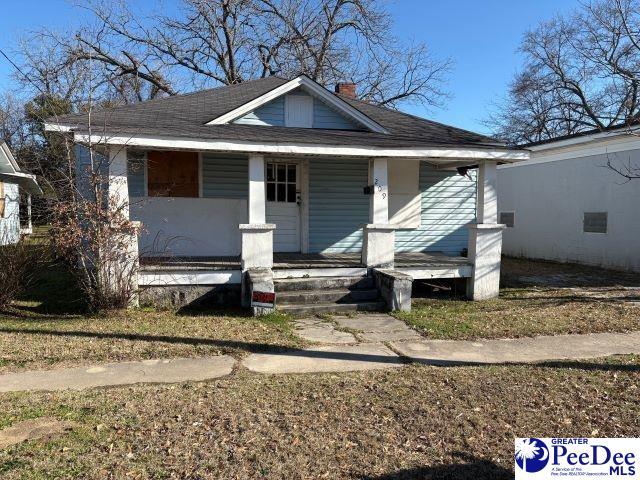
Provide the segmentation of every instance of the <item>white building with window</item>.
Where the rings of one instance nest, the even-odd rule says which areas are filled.
[[[620,173],[640,175],[640,137],[625,126],[604,132],[589,132],[524,146],[531,151],[531,159],[517,164],[498,166],[499,222],[507,225],[503,237],[503,253],[511,256],[571,262],[640,272],[640,178],[628,179]]]
[[[22,234],[30,234],[32,230],[31,223],[31,194],[42,194],[34,175],[25,172],[20,169],[7,144],[2,142],[0,146],[0,246],[17,243],[20,239]],[[20,199],[21,193],[24,197],[24,207],[26,211],[20,213]]]

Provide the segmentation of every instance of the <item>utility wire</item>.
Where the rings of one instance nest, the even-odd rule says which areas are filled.
[[[45,95],[45,92],[34,82],[32,80],[29,76],[25,74],[19,66],[0,48],[0,54],[19,72],[24,78],[27,81],[32,85],[43,95]]]

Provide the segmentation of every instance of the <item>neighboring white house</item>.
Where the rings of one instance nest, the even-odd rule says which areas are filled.
[[[468,278],[469,296],[474,299],[492,298],[499,292],[501,226],[497,224],[496,165],[529,158],[527,150],[511,148],[494,139],[357,100],[353,83],[337,85],[335,94],[304,75],[290,80],[274,77],[93,112],[91,126],[85,113],[48,120],[46,129],[70,135],[77,144],[78,179],[89,169],[105,167],[104,175],[108,175],[110,199],[127,199],[130,218],[144,224],[137,243],[142,268],[137,282],[147,299],[151,291],[184,304],[197,294],[224,296],[261,277],[260,292],[277,289],[279,307],[324,309],[379,309],[372,281],[376,271],[385,281],[376,283],[389,308],[398,308],[397,300],[383,294],[407,283],[410,301],[411,279]],[[99,145],[109,152],[107,162],[94,162],[84,145]],[[331,285],[318,279],[333,277]],[[300,293],[314,288],[312,296]]]
[[[503,251],[506,255],[571,262],[640,272],[640,179],[628,180],[608,167],[608,163],[621,170],[640,166],[640,137],[624,126],[607,132],[589,132],[524,146],[531,151],[531,159],[514,165],[503,165],[498,168],[500,222],[509,225],[503,235]]]
[[[36,182],[34,175],[22,172],[6,143],[0,143],[0,245],[14,244],[20,240],[21,233],[31,233],[30,195],[42,193]],[[24,227],[21,231],[20,212],[20,190],[27,192],[27,209]]]

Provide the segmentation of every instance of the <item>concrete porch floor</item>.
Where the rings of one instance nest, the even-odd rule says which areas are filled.
[[[148,271],[155,270],[236,270],[241,268],[239,256],[205,256],[199,257],[173,256],[141,256],[140,260],[141,268]],[[360,253],[323,254],[317,253],[274,253],[274,269],[337,268],[356,268],[363,267]],[[471,262],[465,257],[447,255],[441,252],[404,252],[395,254],[395,268],[399,269],[408,268],[452,268],[470,266]]]

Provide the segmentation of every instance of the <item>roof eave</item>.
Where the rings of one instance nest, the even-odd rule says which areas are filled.
[[[102,135],[85,132],[74,132],[74,140],[80,143],[88,143],[146,148],[177,149],[247,153],[282,154],[372,157],[405,158],[416,158],[448,161],[457,160],[494,160],[508,163],[529,160],[529,151],[521,149],[511,149],[504,147],[492,147],[476,145],[467,145],[404,147],[374,147],[356,144],[348,145],[330,145],[318,143],[270,142],[256,142],[222,139],[190,138],[181,137],[107,134]]]

